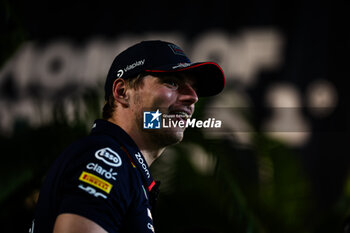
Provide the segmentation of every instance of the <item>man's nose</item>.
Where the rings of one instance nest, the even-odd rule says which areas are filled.
[[[198,101],[198,97],[196,92],[194,88],[188,83],[184,83],[179,90],[179,101],[180,101],[187,104],[185,105],[190,105],[194,104]]]

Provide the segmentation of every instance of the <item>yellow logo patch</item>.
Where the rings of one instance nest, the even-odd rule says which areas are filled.
[[[113,185],[106,181],[90,173],[83,171],[79,178],[79,180],[89,184],[104,191],[109,194],[113,186]]]

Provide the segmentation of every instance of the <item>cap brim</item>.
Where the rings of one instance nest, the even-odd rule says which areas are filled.
[[[213,62],[201,62],[197,63],[187,64],[183,66],[176,65],[169,65],[150,70],[145,70],[148,72],[158,73],[171,72],[187,72],[191,74],[194,78],[196,82],[197,94],[200,97],[204,97],[216,95],[222,91],[225,85],[225,78],[224,73],[220,66]]]

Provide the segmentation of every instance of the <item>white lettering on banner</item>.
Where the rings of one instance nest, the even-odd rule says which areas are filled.
[[[105,80],[101,77],[106,77],[111,64],[116,55],[128,47],[142,40],[155,39],[173,42],[183,48],[192,62],[212,60],[220,64],[224,71],[228,82],[233,79],[244,88],[254,85],[258,73],[263,70],[277,68],[283,57],[283,47],[284,39],[281,33],[275,28],[248,28],[243,31],[233,33],[225,31],[209,31],[199,34],[192,40],[187,40],[184,34],[171,32],[138,34],[126,34],[111,40],[100,37],[88,38],[86,44],[78,45],[69,39],[61,40],[55,40],[44,44],[34,41],[24,42],[20,48],[4,64],[0,70],[0,90],[10,80],[15,86],[18,98],[14,100],[9,98],[0,98],[0,131],[8,134],[12,133],[14,122],[19,118],[27,121],[30,126],[39,126],[46,123],[50,123],[54,118],[52,113],[53,103],[57,98],[57,93],[66,93],[69,97],[72,92],[65,91],[67,86],[79,86],[79,90],[97,86],[97,84]],[[63,104],[63,113],[67,116],[69,121],[73,121],[78,117],[86,115],[83,99],[79,99],[75,102],[66,97],[68,103]],[[130,70],[147,62],[141,59],[118,71],[117,76],[121,78],[126,70]],[[30,87],[39,86],[39,96],[43,96],[43,101],[38,105],[37,96],[31,94]],[[77,112],[75,106],[76,102],[80,106]],[[175,65],[186,67],[186,63]],[[105,158],[109,162],[113,162]]]
[[[101,197],[105,199],[107,199],[107,196],[99,192],[98,192],[93,188],[89,186],[84,187],[84,186],[80,184],[78,187],[83,190],[92,195],[96,197]]]
[[[26,42],[16,53],[3,67],[0,72],[0,80],[4,80],[4,77],[11,73],[16,83],[20,84],[20,93],[32,83],[37,81],[45,88],[57,89],[63,85],[71,83],[77,83],[80,85],[94,86],[100,79],[100,77],[106,77],[110,65],[117,54],[127,47],[138,41],[149,39],[152,35],[147,38],[140,36],[131,36],[121,37],[113,41],[109,41],[99,38],[94,38],[83,47],[73,46],[73,42],[66,40],[61,40],[55,41],[44,46],[39,45],[34,42]],[[283,38],[277,30],[269,28],[263,29],[248,29],[240,34],[232,35],[226,32],[210,31],[206,33],[199,35],[193,44],[185,44],[180,42],[186,41],[183,35],[162,34],[157,35],[158,39],[172,40],[181,47],[189,49],[185,52],[193,61],[212,60],[214,54],[217,62],[222,66],[227,78],[234,78],[238,81],[246,85],[250,85],[258,72],[263,69],[270,69],[278,66],[280,61],[283,42]],[[144,64],[145,60],[139,60],[123,69],[127,71],[136,67]]]
[[[122,165],[122,161],[118,153],[107,147],[99,150],[95,152],[95,157],[100,160],[101,160],[108,165],[115,167],[118,167]]]
[[[105,170],[104,168],[97,164],[93,163],[89,163],[86,167],[87,169],[92,170],[103,176],[107,179],[111,179],[116,180],[115,176],[117,175],[117,172],[113,172],[113,170],[111,167],[109,171]]]
[[[209,60],[213,60],[219,63],[228,78],[234,79],[241,84],[248,87],[254,84],[256,80],[258,72],[265,69],[271,69],[276,68],[280,65],[282,54],[283,39],[279,32],[273,29],[266,28],[264,29],[248,29],[239,34],[232,37],[232,36],[223,31],[210,31],[201,35],[194,43],[192,53],[190,57],[195,61]]]
[[[136,155],[135,153],[135,158],[136,156],[137,160],[141,166],[144,170],[148,178],[150,178],[150,173],[147,167],[147,166],[144,161],[139,151]]]

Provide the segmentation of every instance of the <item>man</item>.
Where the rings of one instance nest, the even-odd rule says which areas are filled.
[[[182,50],[177,46],[171,43],[160,41],[144,41],[129,48],[117,56],[111,66],[105,84],[105,97],[106,101],[103,111],[103,119],[96,120],[89,136],[73,144],[59,157],[50,170],[40,193],[36,213],[31,232],[80,233],[125,232],[139,233],[154,232],[152,211],[157,190],[157,185],[149,171],[149,167],[155,159],[159,157],[167,146],[180,142],[183,137],[184,129],[179,128],[155,129],[145,129],[143,122],[144,112],[148,111],[155,120],[163,113],[177,116],[177,120],[182,121],[191,116],[198,97],[215,95],[222,91],[225,82],[223,72],[217,64],[211,62],[197,63],[191,63]]]

